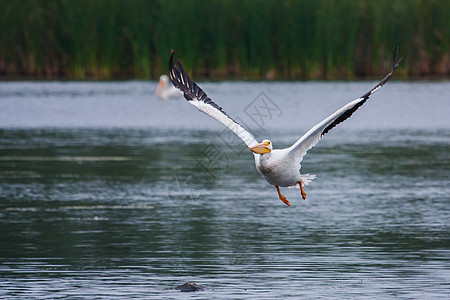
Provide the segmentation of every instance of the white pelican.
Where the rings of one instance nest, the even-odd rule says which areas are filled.
[[[159,81],[159,82],[154,94],[155,96],[160,98],[163,100],[167,100],[170,98],[180,97],[180,93],[178,89],[171,85],[168,85],[169,81],[169,77],[166,75],[161,75]]]
[[[177,60],[178,67],[174,66],[173,58],[174,54],[172,49],[169,65],[169,74],[173,85],[183,93],[185,98],[200,111],[207,114],[220,122],[240,137],[254,154],[255,163],[257,171],[265,178],[267,182],[274,186],[277,190],[279,198],[290,207],[289,201],[281,193],[279,187],[291,187],[295,186],[300,188],[302,198],[306,200],[306,194],[302,185],[307,185],[316,175],[300,174],[301,162],[307,151],[316,145],[324,135],[337,125],[347,119],[360,107],[366,102],[368,98],[388,81],[397,67],[402,58],[398,59],[398,48],[396,55],[394,52],[394,63],[390,72],[386,75],[382,81],[369,91],[355,100],[350,102],[313,127],[302,137],[289,148],[281,149],[273,149],[273,145],[271,141],[266,139],[259,144],[254,136],[247,131],[239,124],[232,119],[223,109],[210,99],[204,91],[194,82],[190,78],[183,68],[180,60]]]

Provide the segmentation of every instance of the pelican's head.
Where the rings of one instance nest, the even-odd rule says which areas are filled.
[[[167,85],[169,81],[169,79],[167,75],[161,75],[159,81],[159,83],[155,91],[155,96],[159,96],[162,91]]]
[[[264,139],[261,143],[249,148],[249,150],[250,150],[255,153],[260,154],[270,153],[272,150],[272,144],[270,140]]]

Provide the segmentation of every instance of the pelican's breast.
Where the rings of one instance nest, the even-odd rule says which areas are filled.
[[[299,165],[292,162],[292,161],[284,152],[278,151],[273,151],[268,155],[261,155],[259,161],[256,165],[258,171],[266,180],[268,182],[273,185],[284,186],[291,186],[296,184],[300,179]]]
[[[261,165],[258,167],[257,167],[259,172],[263,175],[267,175],[271,173],[272,173],[278,169],[278,164],[274,163],[275,164],[265,165]]]

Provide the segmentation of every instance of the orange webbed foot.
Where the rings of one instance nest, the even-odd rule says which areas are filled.
[[[300,187],[302,199],[305,200],[306,200],[306,194],[302,186],[302,182],[301,180],[298,182]]]
[[[278,186],[275,186],[277,190],[280,200],[282,200],[286,205],[291,206],[289,202],[285,196],[281,194],[281,193]]]
[[[286,205],[291,206],[289,202],[285,196],[281,195],[280,194],[280,198]]]

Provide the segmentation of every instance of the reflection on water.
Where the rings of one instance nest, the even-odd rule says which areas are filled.
[[[194,114],[189,130],[158,126],[127,128],[112,120],[116,126],[96,127],[69,127],[3,128],[0,132],[0,291],[1,297],[34,298],[179,298],[210,299],[251,298],[272,299],[276,297],[291,298],[448,298],[448,279],[450,275],[449,203],[450,161],[448,154],[450,139],[449,131],[431,126],[396,129],[387,123],[382,129],[345,127],[335,129],[315,148],[310,151],[302,164],[302,172],[317,174],[317,178],[307,188],[307,201],[302,201],[297,189],[283,189],[293,207],[286,207],[277,197],[276,190],[257,174],[251,154],[231,148],[221,136],[222,129],[208,129],[208,118]],[[294,143],[304,130],[279,128],[275,119],[266,133],[278,147]],[[205,291],[187,295],[172,289],[186,281],[195,281],[205,286]],[[214,161],[211,152],[221,156],[221,161]],[[24,91],[24,99],[34,93]],[[61,92],[64,102],[70,96]],[[161,112],[151,117],[162,119]],[[99,117],[107,121],[111,115]],[[122,94],[135,93],[133,89]],[[102,95],[94,93],[95,100]]]

